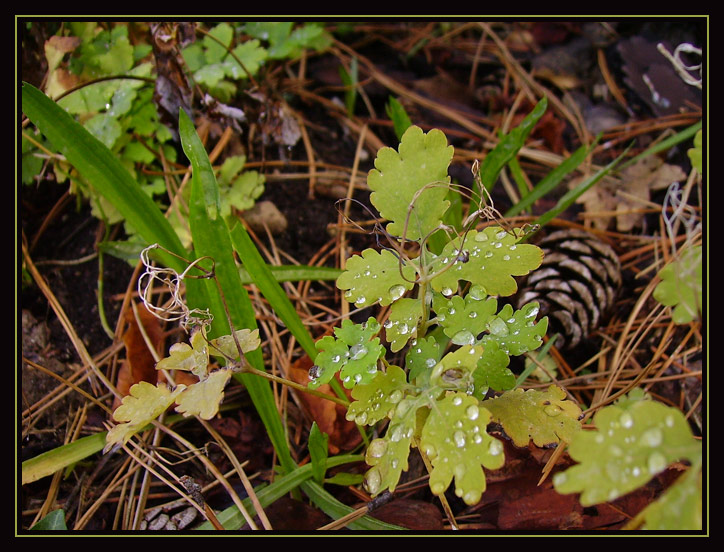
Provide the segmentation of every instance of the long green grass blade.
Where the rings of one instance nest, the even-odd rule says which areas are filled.
[[[487,190],[491,189],[497,181],[500,171],[510,160],[514,158],[537,123],[547,109],[547,98],[543,97],[519,125],[502,138],[494,149],[486,156],[481,164],[479,174],[480,180]],[[481,190],[477,189],[477,183],[475,193],[480,194]]]
[[[267,265],[272,275],[277,282],[324,281],[334,281],[343,272],[341,269],[330,267],[321,267],[305,265],[283,265],[279,266],[273,265]],[[240,276],[244,285],[256,282],[244,267],[239,267]]]
[[[531,206],[538,200],[543,197],[557,187],[564,178],[578,167],[596,144],[598,140],[598,137],[591,146],[581,146],[571,155],[559,165],[548,173],[531,191],[505,213],[504,217],[512,217],[522,212]]]
[[[257,328],[254,308],[241,281],[235,260],[228,228],[219,210],[219,197],[218,186],[207,154],[188,115],[180,110],[179,131],[184,151],[192,165],[192,183],[189,210],[189,222],[197,258],[206,257],[213,259],[216,281],[210,279],[205,281],[210,302],[208,306],[214,317],[212,331],[215,336],[231,333],[231,327],[227,318],[227,310],[235,329],[247,328],[252,329]],[[287,472],[295,468],[285,437],[284,431],[269,383],[265,379],[246,373],[236,375],[246,387],[263,422],[283,468]],[[246,354],[247,359],[255,369],[265,370],[261,349]],[[216,280],[221,290],[217,289]]]
[[[233,245],[243,262],[244,266],[256,285],[279,317],[297,340],[311,359],[315,358],[317,353],[313,339],[294,308],[286,293],[277,281],[242,224],[238,223],[231,232],[231,237]]]
[[[90,435],[48,451],[22,462],[22,485],[28,484],[50,475],[88,457],[102,450],[106,442],[106,432]]]
[[[613,170],[625,155],[629,148],[627,148],[622,154],[610,163],[582,182],[561,197],[555,206],[533,222],[543,227],[554,218],[573,204],[580,196]]]

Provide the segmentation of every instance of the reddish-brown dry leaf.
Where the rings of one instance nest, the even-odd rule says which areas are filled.
[[[131,386],[142,381],[154,384],[164,380],[163,374],[155,369],[156,362],[138,326],[132,309],[127,309],[125,316],[127,327],[123,335],[123,339],[126,351],[126,357],[122,362],[117,375],[116,387],[123,397],[127,395]],[[158,319],[150,313],[147,309],[139,307],[137,311],[150,342],[155,348],[158,354],[162,354],[164,341],[162,328]],[[176,384],[190,385],[198,381],[197,377],[187,373],[176,371],[174,378]],[[117,398],[114,404],[114,409],[121,404]]]
[[[499,506],[498,525],[500,529],[509,530],[556,530],[579,529],[583,524],[583,509],[576,495],[566,495],[560,494],[554,490],[551,483],[548,482],[539,487],[528,487],[526,493],[514,499],[505,501]]]
[[[436,505],[430,502],[410,499],[396,499],[391,502],[380,507],[374,510],[371,515],[378,520],[405,528],[410,530],[421,531],[438,531],[444,529],[443,519],[443,515]]]
[[[336,454],[342,451],[351,450],[361,442],[361,436],[355,424],[345,419],[346,407],[307,393],[298,393],[299,400],[305,412],[310,419],[316,422],[320,430],[329,436],[328,448],[330,454]],[[290,366],[289,377],[294,382],[305,385],[309,382],[309,370],[313,364],[310,358],[305,355]],[[326,384],[319,387],[317,391],[334,396],[334,391]]]

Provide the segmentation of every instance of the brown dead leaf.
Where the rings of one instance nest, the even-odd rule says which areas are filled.
[[[317,423],[320,430],[329,436],[328,448],[330,454],[336,454],[343,450],[351,450],[361,442],[361,436],[355,424],[345,419],[346,407],[304,392],[297,394],[301,405],[308,417]],[[309,382],[309,370],[313,364],[310,358],[306,354],[289,367],[289,378],[294,382],[305,385]],[[326,384],[319,386],[318,391],[334,396],[334,391]]]
[[[436,505],[431,502],[401,498],[403,499],[396,499],[374,510],[371,515],[375,518],[381,521],[416,531],[439,531],[444,529],[443,516],[441,512]]]
[[[593,218],[593,225],[600,230],[606,230],[614,218],[617,231],[626,233],[641,225],[644,216],[643,209],[649,206],[650,192],[667,188],[671,183],[685,179],[686,175],[680,167],[664,163],[661,159],[655,156],[647,156],[636,163],[622,170],[617,178],[606,177],[579,197],[577,202],[584,205],[584,209],[588,214],[602,213]],[[572,189],[580,183],[583,177],[571,181],[568,188]]]
[[[126,352],[126,357],[122,362],[117,375],[116,387],[123,397],[127,395],[131,386],[142,381],[145,381],[154,385],[160,381],[164,381],[163,374],[155,369],[156,362],[138,326],[132,309],[127,309],[125,317],[127,327],[123,335],[123,340]],[[158,319],[145,308],[139,307],[137,311],[142,324],[151,344],[155,347],[156,351],[160,356],[164,343],[163,330]],[[174,375],[175,383],[189,385],[196,383],[199,379],[191,374],[177,371]],[[114,403],[114,409],[120,405],[120,400],[116,399]]]

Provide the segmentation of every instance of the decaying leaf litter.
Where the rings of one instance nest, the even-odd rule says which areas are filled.
[[[519,171],[503,170],[491,198],[501,214],[520,197],[521,189],[557,165],[578,145],[592,143],[595,132],[603,131],[588,169],[607,163],[633,141],[629,159],[702,119],[700,96],[680,79],[666,58],[625,57],[633,45],[667,43],[671,53],[682,38],[665,22],[648,24],[583,22],[570,23],[364,23],[349,35],[340,35],[327,52],[269,66],[269,86],[252,101],[274,108],[240,123],[224,102],[196,105],[207,148],[218,162],[240,150],[247,154],[246,166],[266,176],[265,198],[287,216],[287,231],[274,236],[261,225],[253,235],[270,263],[340,266],[354,253],[379,243],[378,222],[370,219],[366,173],[379,147],[397,143],[383,107],[390,95],[398,98],[418,125],[443,128],[455,145],[454,174],[461,184],[470,184],[470,167],[495,145],[498,131],[513,129],[540,97],[547,96],[551,107],[520,153]],[[554,221],[556,226],[582,225],[595,230],[615,248],[628,279],[610,320],[594,335],[600,345],[572,356],[554,350],[555,367],[547,374],[582,404],[604,404],[636,384],[683,412],[701,432],[701,327],[696,321],[682,328],[674,324],[669,311],[653,304],[654,276],[685,241],[701,240],[702,186],[691,177],[684,147],[662,157],[647,157],[619,172],[616,182],[600,182],[580,204]],[[47,180],[39,183],[59,198],[56,211],[23,190],[23,209],[38,209],[35,221],[22,217],[24,236],[33,246],[27,255],[51,283],[44,292],[69,310],[69,322],[62,332],[38,292],[23,291],[22,304],[30,307],[22,327],[28,340],[23,378],[45,374],[52,363],[65,380],[44,395],[32,397],[30,380],[23,380],[22,437],[28,456],[101,429],[111,405],[75,355],[81,340],[113,382],[144,380],[133,358],[149,356],[144,338],[133,337],[133,271],[120,264],[112,295],[106,298],[117,324],[112,342],[99,331],[94,295],[97,263],[75,264],[70,270],[55,262],[93,253],[98,234],[49,244],[49,230],[75,220],[103,232],[96,219],[74,209]],[[185,511],[173,524],[183,526],[192,515],[170,479],[187,475],[200,485],[206,503],[219,510],[245,496],[244,477],[254,484],[274,480],[274,457],[242,386],[227,388],[226,409],[205,428],[181,425],[169,441],[157,430],[147,435],[148,456],[140,449],[133,456],[95,457],[76,467],[70,478],[48,477],[22,489],[22,527],[62,505],[70,528],[104,530],[166,527],[176,512]],[[506,466],[490,472],[482,502],[470,509],[454,503],[457,525],[464,529],[619,529],[676,478],[675,465],[644,488],[609,503],[586,508],[553,490],[550,479],[540,475],[556,451],[506,444]],[[349,452],[360,445],[361,436],[336,405],[274,383],[275,394],[297,462],[307,462],[307,438],[312,419],[329,437],[329,452]],[[375,512],[385,521],[418,530],[447,528],[448,520],[426,491],[425,467],[413,465],[390,503]],[[248,287],[257,304],[266,364],[276,375],[304,383],[310,362],[253,286]],[[319,338],[330,333],[347,306],[333,286],[319,281],[284,284],[298,311]],[[318,529],[332,522],[293,495],[257,512],[253,527],[300,531]],[[353,61],[360,71],[354,115],[345,110],[339,67],[350,68]],[[151,330],[157,351],[183,338],[171,324]],[[340,485],[336,495],[355,508],[370,500],[356,485]],[[533,206],[533,215],[546,211],[557,198],[554,193]],[[90,282],[83,293],[75,293],[70,274]],[[665,181],[681,179],[678,197]],[[568,60],[568,66],[551,66],[550,60]],[[289,526],[288,511],[295,511],[296,526]],[[386,310],[359,313],[383,318]],[[85,396],[74,390],[75,381],[84,387]],[[170,61],[155,51],[157,63]],[[674,218],[660,212],[665,203]],[[169,65],[165,76],[181,70]],[[557,465],[571,462],[563,453]],[[171,469],[163,476],[159,462]]]

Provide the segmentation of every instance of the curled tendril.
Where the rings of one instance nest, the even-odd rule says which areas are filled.
[[[663,201],[662,213],[665,226],[667,230],[673,253],[676,254],[676,241],[677,225],[680,223],[684,225],[688,242],[692,236],[701,231],[701,223],[695,210],[689,205],[682,200],[683,192],[678,182],[673,182],[668,188]]]
[[[187,331],[190,327],[210,322],[213,317],[208,310],[189,309],[183,298],[183,282],[190,270],[195,267],[201,269],[198,265],[202,258],[189,263],[186,269],[180,275],[173,269],[154,266],[149,259],[150,250],[163,249],[157,244],[153,244],[142,250],[140,257],[145,269],[138,279],[137,286],[139,297],[148,311],[158,318],[165,321],[179,321]],[[171,297],[169,302],[162,307],[158,307],[151,302],[154,284],[160,284],[168,289]]]

